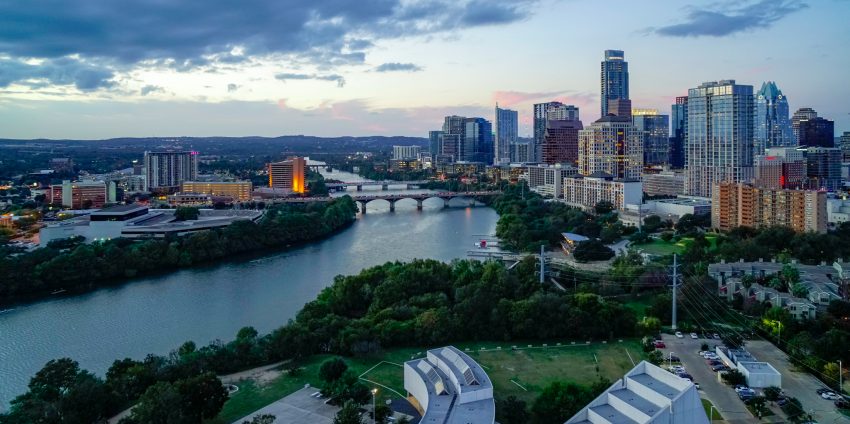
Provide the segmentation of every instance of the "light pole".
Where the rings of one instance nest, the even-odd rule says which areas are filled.
[[[710,422],[713,421],[713,411],[716,409],[714,405],[711,405],[710,408],[710,415],[709,420]]]
[[[373,388],[371,391],[372,395],[372,404],[373,408],[372,412],[373,420],[373,424],[376,424],[376,403],[375,401],[378,390],[377,388]]]

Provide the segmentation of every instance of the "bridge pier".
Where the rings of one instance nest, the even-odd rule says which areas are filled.
[[[359,204],[361,213],[364,214],[365,214],[367,210],[366,206],[366,202],[356,202]]]
[[[363,190],[363,186],[361,185],[357,185],[355,190],[359,192]]]
[[[423,204],[424,200],[420,199],[417,199],[417,210],[421,211],[422,209],[423,211]]]
[[[390,185],[387,184],[383,184],[381,185],[381,189],[382,191],[386,191],[388,190],[388,186]]]
[[[389,201],[390,205],[390,212],[395,212],[395,205],[396,201],[391,201],[393,200]]]
[[[449,198],[444,198],[444,208],[448,208],[450,207],[449,203],[451,199]]]

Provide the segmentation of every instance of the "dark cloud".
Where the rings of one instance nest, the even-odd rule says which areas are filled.
[[[312,74],[290,73],[281,73],[275,75],[275,78],[282,81],[293,80],[315,80],[336,82],[338,87],[344,87],[345,83],[345,79],[341,75],[333,74]]]
[[[46,84],[63,86],[72,85],[82,91],[89,91],[104,87],[109,87],[113,85],[112,79],[114,75],[112,71],[104,67],[91,65],[72,58],[63,58],[43,60],[38,64],[31,64],[19,59],[2,58],[0,62],[0,87],[6,87],[13,83],[17,83],[34,88],[41,88]]]
[[[146,85],[141,88],[140,93],[143,97],[151,93],[160,92],[164,92],[164,90],[162,87],[154,85]]]
[[[423,69],[419,66],[412,63],[403,63],[391,62],[382,64],[375,68],[376,72],[417,72]]]
[[[244,0],[236,4],[229,0],[150,1],[138,0],[46,0],[30,1],[0,0],[0,55],[13,59],[32,58],[42,59],[79,58],[92,66],[97,65],[110,69],[128,69],[140,65],[166,65],[178,70],[190,70],[198,67],[240,63],[256,57],[285,55],[326,69],[345,64],[362,64],[365,60],[365,52],[376,40],[456,30],[478,26],[505,24],[525,18],[536,0],[510,0],[495,2],[476,0],[286,0]],[[103,81],[100,74],[80,84],[89,87]]]
[[[756,2],[750,2],[734,7],[731,2],[726,10],[712,10],[700,8],[692,8],[688,13],[684,23],[657,28],[651,28],[650,31],[664,36],[683,37],[692,37],[707,36],[720,37],[755,29],[768,28],[776,22],[788,15],[808,7],[807,3],[801,0],[763,0]]]

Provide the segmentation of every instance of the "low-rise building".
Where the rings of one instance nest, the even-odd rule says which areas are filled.
[[[850,221],[850,200],[843,198],[829,198],[827,201],[827,222],[831,225],[838,225],[842,223]]]
[[[685,180],[685,176],[683,171],[675,171],[669,170],[654,174],[646,174],[642,177],[643,185],[643,189],[646,194],[652,196],[678,196],[684,194]]]
[[[436,169],[437,175],[476,175],[483,172],[485,168],[485,164],[482,162],[476,162],[458,161],[456,162],[442,163],[438,162]]]
[[[582,208],[586,210],[592,210],[599,202],[608,201],[613,205],[615,210],[624,210],[628,204],[641,204],[643,194],[641,181],[629,180],[616,180],[611,175],[603,173],[598,173],[585,176],[578,175],[564,179],[562,190],[564,202],[569,205]]]
[[[181,189],[182,193],[190,193],[208,195],[212,197],[225,197],[230,198],[234,201],[242,202],[251,200],[253,186],[250,181],[214,182],[202,182],[193,181],[189,182],[183,182]]]
[[[116,200],[116,185],[113,181],[108,182],[100,181],[84,181],[73,182],[66,180],[61,184],[51,185],[47,194],[47,198],[51,204],[60,205],[72,209],[85,209],[102,208],[108,203],[114,203]]]
[[[721,346],[717,346],[714,351],[718,356],[726,365],[739,371],[745,376],[748,386],[753,388],[777,387],[781,388],[781,374],[770,364],[766,362],[757,361],[756,358],[744,349],[730,349]]]

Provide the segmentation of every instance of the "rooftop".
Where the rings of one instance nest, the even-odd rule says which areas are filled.
[[[128,204],[126,205],[118,205],[105,208],[92,213],[94,215],[123,215],[128,213],[135,212],[140,210],[147,209],[147,207],[143,205],[137,204]]]

